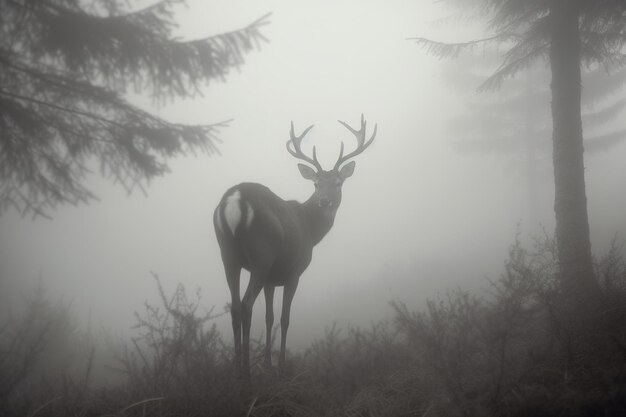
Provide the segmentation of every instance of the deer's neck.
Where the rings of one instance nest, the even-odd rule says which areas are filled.
[[[320,242],[323,238],[326,235],[333,225],[336,212],[336,208],[330,212],[319,207],[318,203],[311,198],[302,204],[301,205],[301,212],[307,226],[314,245]]]

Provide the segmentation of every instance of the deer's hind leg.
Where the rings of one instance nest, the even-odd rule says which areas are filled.
[[[242,345],[242,367],[243,375],[246,379],[250,379],[250,332],[253,306],[257,297],[264,285],[265,280],[267,276],[268,269],[256,269],[251,271],[249,283],[241,303],[241,318],[243,334]]]
[[[231,305],[230,309],[232,324],[235,351],[234,364],[238,375],[241,375],[241,367],[242,363],[241,358],[242,328],[242,305],[240,297],[240,280],[241,266],[235,263],[229,263],[225,262],[224,265],[227,282],[231,293]]]

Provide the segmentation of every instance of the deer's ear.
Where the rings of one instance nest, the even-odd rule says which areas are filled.
[[[340,169],[339,174],[340,177],[342,181],[351,176],[354,172],[355,165],[355,161],[350,162]]]
[[[302,164],[298,164],[298,168],[303,178],[310,180],[315,180],[317,175],[315,171],[310,167],[306,165]]]

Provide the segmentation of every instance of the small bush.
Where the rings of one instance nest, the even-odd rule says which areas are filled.
[[[25,297],[21,311],[9,315],[0,330],[0,415],[23,415],[38,409],[44,404],[56,403],[61,406],[87,396],[92,377],[92,372],[95,353],[95,345],[89,335],[81,331],[71,311],[70,305],[62,302],[50,303],[45,290],[41,283]]]
[[[192,299],[187,294],[185,288],[179,284],[171,296],[167,296],[157,275],[153,273],[162,305],[158,306],[145,302],[143,314],[136,313],[136,329],[138,334],[124,350],[119,359],[122,366],[121,370],[127,377],[128,402],[152,401],[148,408],[166,409],[179,415],[189,415],[210,409],[214,415],[231,415],[240,411],[239,382],[234,378],[231,362],[231,351],[224,343],[220,334],[212,320],[217,317],[212,310],[200,314],[201,300],[199,290]]]

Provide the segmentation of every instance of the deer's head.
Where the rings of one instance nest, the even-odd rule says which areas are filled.
[[[342,141],[339,157],[333,168],[328,171],[324,170],[317,159],[315,146],[311,158],[301,151],[301,143],[304,137],[313,126],[306,128],[300,136],[295,135],[293,121],[291,124],[290,139],[287,143],[287,150],[291,155],[312,165],[313,167],[300,163],[298,165],[299,171],[304,178],[313,181],[316,189],[310,200],[325,214],[333,217],[341,202],[341,193],[343,182],[354,173],[355,162],[349,160],[364,151],[374,140],[377,130],[376,124],[372,135],[366,142],[366,122],[361,114],[361,126],[359,130],[354,129],[342,121],[337,121],[355,135],[357,142],[357,148],[352,152],[344,156],[344,145]]]

